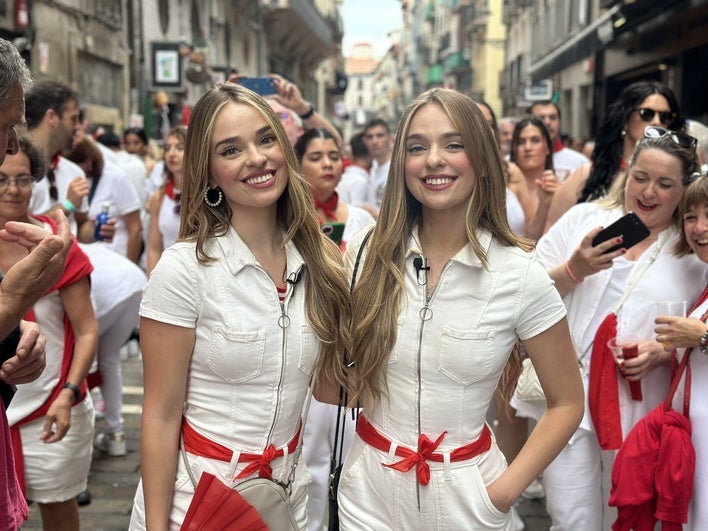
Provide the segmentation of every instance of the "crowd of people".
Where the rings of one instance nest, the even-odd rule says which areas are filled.
[[[672,407],[690,418],[695,459],[693,498],[676,517],[696,531],[708,518],[708,456],[703,355],[707,353],[708,195],[705,154],[708,138],[691,136],[671,89],[646,80],[629,84],[609,108],[587,157],[564,144],[559,106],[553,101],[534,102],[525,116],[496,118],[490,105],[449,89],[429,89],[409,104],[394,132],[387,120],[373,119],[345,145],[342,133],[304,99],[296,84],[272,74],[275,94],[265,98],[241,86],[239,74],[206,92],[192,109],[188,124],[167,129],[159,156],[142,128],[128,128],[120,137],[87,124],[78,94],[58,81],[33,82],[15,47],[0,39],[0,287],[0,335],[16,338],[0,371],[2,398],[0,528],[18,529],[27,515],[27,499],[38,504],[44,529],[79,529],[79,503],[90,502],[87,479],[94,449],[116,458],[127,454],[122,415],[121,354],[127,341],[139,334],[144,376],[140,480],[131,517],[130,529],[177,529],[198,507],[198,478],[212,476],[230,489],[255,476],[285,484],[298,529],[327,529],[332,447],[341,436],[345,457],[338,485],[338,526],[342,529],[523,529],[514,506],[521,496],[543,498],[554,529],[608,530],[619,517],[616,501],[626,487],[612,472],[631,430],[665,400],[679,363],[693,367],[680,380]],[[521,370],[534,369],[545,399],[528,402],[516,389]],[[602,240],[603,230],[629,214],[647,231],[636,241],[622,232]],[[687,308],[680,316],[661,313],[670,301]],[[341,435],[342,407],[357,413]],[[95,417],[105,415],[104,429],[95,434]],[[95,223],[103,210],[110,221]]]

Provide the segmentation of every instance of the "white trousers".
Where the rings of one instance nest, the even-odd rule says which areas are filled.
[[[577,430],[572,444],[567,444],[558,456],[543,472],[543,482],[546,494],[547,511],[552,519],[551,531],[596,531],[609,530],[617,517],[617,509],[608,506],[611,483],[611,471],[616,451],[602,451],[595,434],[585,430]]]

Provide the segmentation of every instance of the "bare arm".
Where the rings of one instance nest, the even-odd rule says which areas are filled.
[[[582,418],[584,409],[584,394],[576,357],[566,319],[564,319],[548,330],[522,343],[532,361],[547,400],[547,409],[517,456],[504,473],[488,487],[490,498],[500,510],[507,511],[523,491],[551,462],[561,451],[577,428]]]
[[[68,382],[78,386],[84,381],[97,352],[98,336],[98,326],[94,313],[90,296],[90,281],[85,277],[74,283],[61,289],[60,294],[63,306],[74,332],[75,341],[73,358],[67,378]],[[61,440],[69,430],[71,423],[71,408],[75,399],[73,391],[69,389],[63,389],[51,405],[45,417],[44,428],[40,437],[46,443],[52,443]]]
[[[179,439],[188,368],[195,341],[195,330],[161,323],[147,318],[141,318],[141,344],[144,372],[144,402],[141,435],[141,465],[145,502],[147,528],[156,531],[167,530],[171,504],[173,486],[178,457]]]
[[[161,203],[163,197],[159,190],[152,194],[149,204],[149,225],[147,243],[147,250],[146,273],[149,277],[152,271],[155,267],[164,249],[163,244],[162,236],[159,229],[158,220]]]
[[[576,204],[590,172],[591,167],[591,163],[586,163],[575,170],[554,195],[549,208],[545,223],[544,233],[568,210]]]
[[[22,317],[37,300],[58,280],[64,269],[64,263],[72,242],[72,238],[67,220],[62,212],[54,214],[58,224],[57,234],[53,235],[38,226],[20,222],[8,221],[0,232],[0,238],[26,247],[30,253],[7,271],[4,279],[0,284],[0,338],[4,338],[19,322]]]
[[[533,240],[538,240],[543,234],[549,209],[554,196],[561,187],[561,183],[556,178],[552,170],[545,170],[543,174],[542,178],[536,180],[536,186],[538,198],[538,205],[532,218],[528,221],[525,232],[526,237]]]
[[[127,257],[135,263],[138,263],[140,257],[142,242],[142,226],[140,218],[140,211],[136,210],[123,216],[123,220],[126,226],[128,234],[127,253]]]

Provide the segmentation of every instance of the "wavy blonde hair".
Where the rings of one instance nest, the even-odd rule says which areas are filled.
[[[320,230],[310,193],[282,124],[266,100],[249,90],[231,83],[225,83],[206,92],[195,105],[191,115],[185,147],[181,218],[179,239],[196,242],[196,259],[202,264],[217,260],[205,253],[205,243],[210,238],[226,234],[230,228],[231,208],[225,200],[217,207],[209,207],[203,199],[210,182],[211,147],[216,118],[228,103],[248,104],[261,114],[274,133],[285,159],[288,172],[288,184],[277,202],[277,221],[285,236],[285,241],[292,241],[303,256],[306,266],[305,285],[307,317],[323,347],[319,363],[319,374],[329,382],[344,384],[342,361],[350,349],[350,306],[348,284],[339,249]]]
[[[486,269],[488,263],[485,251],[480,244],[476,234],[477,228],[485,228],[500,244],[528,249],[531,245],[515,236],[508,224],[505,205],[506,195],[503,162],[492,131],[474,100],[454,90],[435,88],[421,94],[406,110],[397,130],[387,182],[377,223],[368,246],[367,256],[353,294],[352,308],[353,330],[353,359],[356,369],[355,397],[369,408],[387,393],[386,366],[390,354],[396,342],[397,321],[405,292],[403,268],[407,241],[414,227],[421,225],[423,217],[422,205],[411,194],[405,183],[405,145],[413,117],[424,105],[439,104],[450,118],[461,137],[465,152],[475,171],[475,185],[468,202],[465,216],[467,237],[475,253]],[[510,395],[521,367],[516,349],[499,384],[505,397]]]

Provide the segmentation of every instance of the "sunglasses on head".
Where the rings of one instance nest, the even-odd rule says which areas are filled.
[[[686,177],[684,184],[687,186],[694,182],[695,181],[700,178],[704,178],[708,177],[708,170],[704,170],[706,171],[696,172],[692,173],[687,179]]]
[[[677,145],[686,148],[695,148],[697,142],[696,138],[684,133],[669,130],[656,126],[649,126],[645,128],[644,134],[644,138],[658,139],[668,135]]]
[[[657,113],[662,124],[667,125],[671,123],[676,117],[676,113],[669,111],[656,111],[652,109],[646,108],[640,108],[636,109],[641,120],[648,123],[652,121]]]

